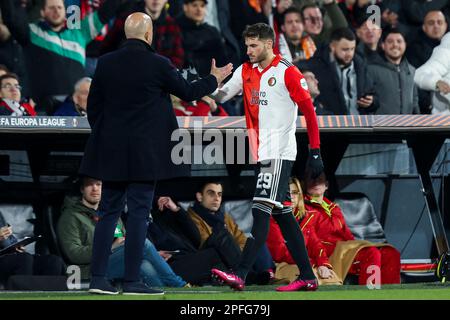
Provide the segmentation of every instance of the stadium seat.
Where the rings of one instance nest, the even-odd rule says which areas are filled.
[[[357,240],[367,240],[373,242],[387,242],[384,231],[375,213],[374,207],[368,197],[364,193],[352,192],[341,193],[336,197],[335,202],[341,207],[346,223]]]
[[[363,193],[349,192],[347,193],[341,193],[335,198],[335,202],[339,205],[344,215],[345,220],[355,238],[359,240],[367,240],[373,242],[387,242],[383,229],[375,213],[374,207],[368,197]],[[358,284],[358,275],[348,275],[344,281],[344,285],[353,284]]]

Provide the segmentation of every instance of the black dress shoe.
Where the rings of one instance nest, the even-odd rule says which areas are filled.
[[[119,293],[117,289],[108,282],[105,278],[101,277],[92,277],[92,278],[90,282],[88,293],[100,294],[115,295]]]
[[[123,285],[123,294],[126,295],[163,295],[165,291],[149,288],[148,286],[141,282],[124,282]]]

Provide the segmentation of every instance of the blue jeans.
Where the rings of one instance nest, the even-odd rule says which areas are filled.
[[[144,244],[142,265],[140,267],[140,276],[143,282],[149,286],[156,287],[183,287],[186,283],[182,278],[175,274],[171,268],[160,255],[152,243],[147,238]],[[124,273],[124,250],[125,246],[121,245],[120,247],[114,249],[111,254],[109,260],[106,275],[108,279],[123,279]]]

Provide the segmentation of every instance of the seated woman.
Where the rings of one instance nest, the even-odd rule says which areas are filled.
[[[267,245],[274,260],[277,264],[275,276],[279,278],[287,278],[292,281],[296,279],[300,271],[291,256],[285,242],[280,229],[275,220],[271,216],[269,233],[267,241]],[[325,251],[322,244],[315,234],[314,230],[308,230],[307,234],[304,233],[305,245],[307,249],[311,264],[314,272],[319,281],[319,285],[329,284],[336,285],[342,284],[342,280],[338,279],[327,259],[323,253]],[[301,186],[298,178],[291,178],[289,182],[291,198],[291,204],[295,218],[300,224],[304,219],[306,213]]]
[[[374,243],[363,240],[356,240],[346,224],[343,214],[339,206],[323,196],[329,187],[324,172],[317,179],[313,179],[307,174],[305,184],[306,195],[304,198],[306,215],[301,222],[301,227],[306,239],[312,233],[320,240],[322,245],[315,250],[321,250],[310,254],[320,260],[322,265],[330,270],[334,270],[340,279],[344,280],[347,274],[354,274],[359,276],[359,285],[367,285],[377,270],[381,273],[381,284],[400,284],[400,253],[393,247],[386,243]],[[322,268],[323,271],[319,272],[319,277],[328,276],[326,270]]]

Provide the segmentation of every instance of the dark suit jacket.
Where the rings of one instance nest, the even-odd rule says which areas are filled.
[[[189,167],[184,165],[175,165],[170,157],[172,149],[179,141],[171,142],[171,135],[178,127],[169,94],[172,94],[186,101],[196,100],[214,91],[217,87],[217,82],[214,76],[210,75],[194,83],[187,83],[168,59],[157,54],[147,43],[134,39],[126,41],[121,49],[103,56],[99,59],[97,68],[91,85],[87,108],[88,118],[92,131],[87,143],[79,174],[107,181],[152,181],[189,175]]]
[[[297,66],[301,71],[306,70],[312,71],[315,75],[319,83],[320,94],[316,100],[324,105],[328,112],[337,115],[343,115],[348,113],[343,92],[342,91],[338,74],[335,65],[330,58],[330,50],[328,46],[322,46],[311,59],[304,61],[298,62]],[[367,75],[367,68],[366,64],[356,53],[353,61],[356,73],[357,83],[357,94],[358,98],[362,97],[365,94],[374,91],[373,84]],[[361,108],[357,109],[362,113],[366,113],[373,112],[377,106],[377,99],[374,95],[374,104],[370,107],[366,109]]]

